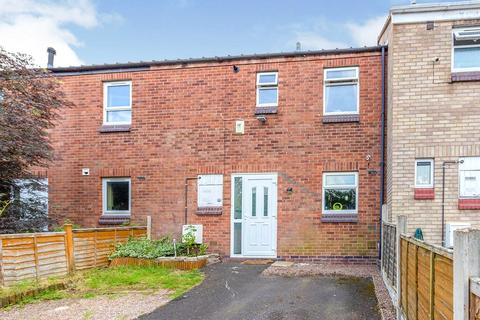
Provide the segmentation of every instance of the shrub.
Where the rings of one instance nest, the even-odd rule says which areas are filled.
[[[126,243],[117,245],[114,252],[108,258],[113,259],[119,257],[128,257],[152,259],[162,257],[175,256],[175,251],[173,241],[170,237],[164,237],[159,240],[149,240],[145,238],[130,238]],[[200,245],[189,243],[176,243],[176,250],[177,256],[196,256],[205,254],[208,247],[205,243]]]
[[[78,229],[82,228],[82,226],[73,222],[69,219],[65,219],[62,225],[55,226],[52,230],[54,232],[60,232],[64,231],[64,225],[67,224],[72,224],[72,228],[74,229]]]
[[[145,258],[149,259],[154,258],[169,256],[173,256],[175,254],[174,249],[173,242],[170,238],[166,237],[159,240],[151,240],[144,238],[130,238],[126,243],[117,245],[115,250],[109,258],[112,259],[118,257],[126,257]]]

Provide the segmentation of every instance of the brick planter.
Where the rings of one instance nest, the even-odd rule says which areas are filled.
[[[110,267],[123,266],[129,266],[133,265],[140,266],[158,266],[183,270],[192,270],[201,268],[206,266],[208,257],[206,254],[202,256],[194,257],[165,257],[154,259],[146,259],[140,258],[124,257],[114,258],[110,263]]]

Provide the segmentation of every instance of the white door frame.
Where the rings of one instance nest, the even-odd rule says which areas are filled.
[[[235,173],[231,175],[231,190],[230,194],[231,198],[230,204],[231,208],[230,239],[230,257],[249,258],[277,258],[277,231],[278,209],[278,173]],[[272,255],[266,256],[249,256],[243,254],[244,246],[244,223],[245,219],[244,212],[242,212],[242,217],[241,221],[242,225],[242,254],[234,254],[234,221],[235,223],[234,214],[234,187],[235,177],[253,177],[251,176],[264,177],[268,177],[273,178],[274,183],[277,187],[276,193],[276,200],[277,202],[275,215],[272,217],[271,221],[273,233],[272,238]],[[245,194],[242,192],[242,204],[246,203],[244,198]],[[242,181],[242,191],[246,182]]]

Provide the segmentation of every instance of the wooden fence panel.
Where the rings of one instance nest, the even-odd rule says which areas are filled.
[[[435,258],[435,263],[434,267],[435,279],[434,285],[435,290],[434,301],[434,318],[440,320],[448,320],[453,319],[453,260],[442,256],[437,255]]]
[[[396,288],[396,225],[382,221],[382,270],[389,284],[392,288]]]
[[[470,281],[470,302],[469,319],[472,320],[480,320],[480,278],[471,278]]]
[[[429,319],[448,320],[453,319],[453,259],[451,251],[435,246],[430,245],[406,236],[402,235],[400,245],[400,255],[401,259],[400,263],[401,279],[400,296],[401,309],[407,320],[420,320]]]
[[[26,234],[0,235],[0,285],[11,285],[18,281],[28,279],[40,279],[55,276],[65,276],[70,270],[80,270],[109,265],[108,257],[113,250],[116,243],[127,241],[129,237],[146,237],[146,227],[123,227],[117,228],[78,229],[72,231],[73,247],[73,258],[69,263],[67,245],[67,232],[54,232]],[[69,265],[73,262],[73,266]]]
[[[74,257],[76,269],[79,270],[95,267],[108,266],[108,258],[117,243],[124,243],[131,237],[146,237],[146,227],[135,227],[133,228],[107,228],[75,230],[73,230],[74,253]]]
[[[65,253],[65,233],[60,232],[58,233],[28,234],[22,235],[13,235],[3,236],[0,238],[1,244],[1,249],[2,277],[4,285],[10,285],[18,281],[34,278],[38,279],[53,276],[59,276],[66,275],[67,271],[67,263]]]

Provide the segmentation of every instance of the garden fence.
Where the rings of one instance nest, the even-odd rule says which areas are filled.
[[[381,263],[382,273],[386,283],[395,291],[396,281],[396,225],[391,223],[386,222],[382,222],[382,248]]]
[[[436,319],[441,320],[480,320],[480,229],[471,228],[456,230],[454,233],[453,250],[421,241],[407,235],[407,220],[405,216],[398,216],[396,223],[396,288],[391,296],[397,311],[397,319],[410,320]],[[382,233],[382,244],[385,244],[388,231],[384,229]],[[390,281],[386,278],[382,259],[382,269],[385,282],[389,288]]]
[[[451,251],[438,246],[434,246],[407,236],[401,234],[400,257],[401,286],[400,295],[400,308],[407,319],[416,319],[421,320],[426,319],[453,320],[453,255]]]
[[[22,280],[33,279],[43,279],[55,276],[63,276],[76,270],[81,270],[108,265],[108,257],[113,250],[116,244],[126,242],[129,237],[147,237],[147,227],[126,227],[104,228],[78,229],[73,230],[71,225],[65,225],[63,232],[51,232],[24,234],[18,234],[0,235],[0,284],[7,286]]]

